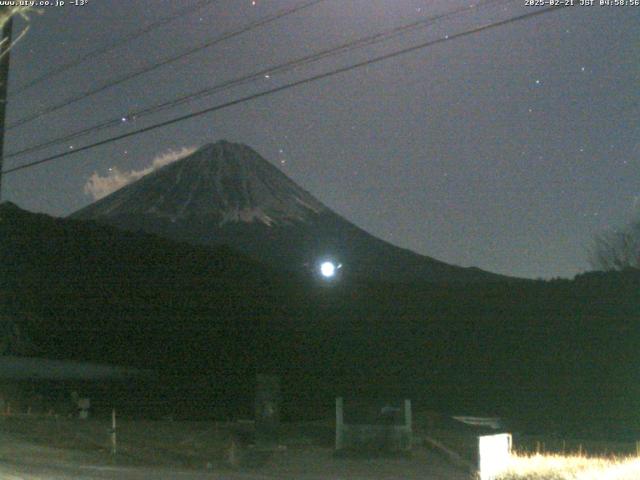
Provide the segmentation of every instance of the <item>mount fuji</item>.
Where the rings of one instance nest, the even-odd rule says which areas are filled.
[[[71,218],[97,221],[131,231],[142,231],[180,242],[201,245],[226,245],[256,259],[285,270],[316,272],[321,262],[330,261],[342,266],[341,274],[365,279],[398,282],[487,282],[504,281],[510,278],[477,269],[454,266],[390,244],[369,234],[331,210],[252,149],[245,145],[221,141],[214,144],[208,144],[186,157],[153,172],[72,214]]]

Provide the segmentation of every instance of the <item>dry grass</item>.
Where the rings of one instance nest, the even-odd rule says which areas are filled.
[[[502,480],[640,480],[640,457],[589,457],[576,455],[566,456],[555,454],[513,454],[509,470],[498,478]]]

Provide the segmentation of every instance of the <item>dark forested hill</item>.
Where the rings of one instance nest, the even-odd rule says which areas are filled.
[[[640,430],[640,384],[637,373],[640,356],[640,277],[637,272],[583,274],[573,280],[503,284],[394,284],[345,278],[328,286],[310,277],[280,272],[226,248],[195,247],[140,233],[125,233],[107,226],[28,213],[8,203],[0,206],[1,319],[16,323],[43,357],[89,360],[157,369],[161,388],[148,396],[180,400],[185,410],[190,401],[197,403],[198,412],[229,413],[251,410],[251,387],[256,372],[273,372],[282,375],[286,416],[313,417],[329,412],[334,394],[409,396],[419,406],[454,412],[500,414],[517,419],[528,428],[587,430]]]

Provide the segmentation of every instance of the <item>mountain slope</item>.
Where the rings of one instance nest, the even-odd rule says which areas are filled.
[[[419,281],[456,282],[499,281],[507,278],[474,268],[461,268],[394,246],[369,234],[333,212],[247,146],[222,141],[206,145],[188,157],[156,171],[73,214],[70,218],[94,220],[128,230],[140,230],[191,244],[214,245],[227,244],[255,258],[281,268],[292,270],[314,270],[322,259],[331,259],[344,265],[345,274],[371,279],[408,282]]]
[[[17,322],[43,353],[54,358],[148,366],[160,360],[159,351],[186,357],[183,341],[193,335],[190,354],[205,360],[210,343],[230,324],[230,329],[243,328],[265,315],[270,315],[277,304],[284,276],[225,247],[215,249],[174,243],[150,234],[124,232],[111,227],[29,213],[7,203],[0,205],[0,260],[2,267],[0,278],[0,315]],[[197,342],[206,342],[196,349]]]

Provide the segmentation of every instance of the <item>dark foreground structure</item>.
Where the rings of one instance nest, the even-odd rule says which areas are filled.
[[[412,442],[412,413],[410,400],[386,402],[374,401],[362,402],[346,400],[339,396],[336,400],[336,440],[335,445],[337,454],[362,453],[399,454],[411,452]]]

